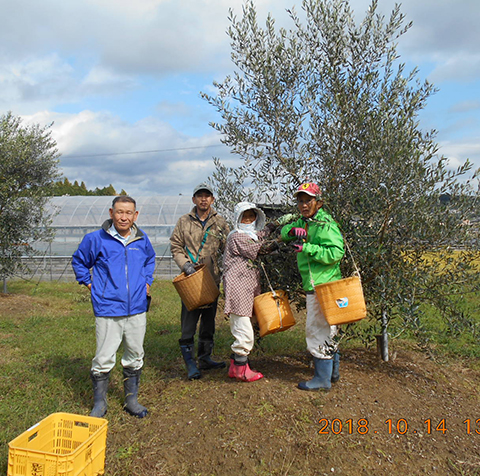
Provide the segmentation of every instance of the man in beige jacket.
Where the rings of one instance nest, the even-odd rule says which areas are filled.
[[[170,238],[172,255],[178,267],[188,275],[195,273],[195,264],[206,264],[218,286],[220,282],[219,255],[223,252],[229,229],[226,220],[215,211],[212,206],[215,199],[212,188],[206,184],[201,184],[194,188],[192,200],[195,205],[190,212],[180,217]],[[186,364],[189,380],[201,378],[200,370],[221,368],[225,367],[225,362],[216,362],[211,359],[214,344],[215,320],[217,305],[217,299],[211,304],[189,312],[183,301],[181,312],[181,337],[179,341],[182,354]],[[198,368],[194,358],[194,340],[197,324],[200,319],[198,342]]]

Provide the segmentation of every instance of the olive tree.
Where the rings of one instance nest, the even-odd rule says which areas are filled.
[[[288,11],[292,24],[291,29],[276,28],[274,19],[269,15],[263,28],[259,24],[254,3],[247,0],[240,19],[230,11],[228,34],[231,40],[233,73],[215,84],[217,95],[202,94],[218,111],[222,120],[212,124],[238,161],[229,167],[215,157],[216,169],[211,179],[217,190],[217,203],[229,210],[238,199],[280,200],[285,211],[296,211],[290,199],[300,183],[309,180],[318,182],[323,190],[325,205],[339,224],[361,273],[370,317],[370,326],[362,335],[367,341],[380,332],[378,339],[383,345],[383,358],[388,359],[387,338],[392,321],[400,324],[395,327],[413,329],[421,342],[426,339],[422,304],[434,305],[452,333],[475,328],[463,310],[456,305],[455,293],[472,291],[478,284],[472,271],[478,252],[478,231],[468,224],[474,209],[476,196],[474,185],[476,174],[468,161],[454,171],[449,168],[447,158],[440,155],[434,131],[422,131],[418,115],[436,89],[431,83],[419,80],[417,68],[407,72],[397,53],[397,43],[410,27],[398,5],[387,19],[377,12],[377,1],[373,0],[361,23],[356,23],[347,0],[303,0],[301,16],[292,9]],[[270,258],[270,271],[278,281],[290,287],[299,280],[291,259],[282,255],[280,259]],[[352,272],[352,261],[346,258],[343,265],[344,276]],[[447,203],[439,197],[450,197]]]
[[[16,274],[22,266],[22,256],[30,256],[36,253],[32,246],[35,241],[47,239],[51,234],[50,223],[52,217],[45,212],[45,205],[54,181],[58,178],[57,167],[59,154],[48,127],[41,127],[37,125],[23,125],[20,118],[8,113],[0,117],[0,276],[4,282],[4,292],[6,279]]]

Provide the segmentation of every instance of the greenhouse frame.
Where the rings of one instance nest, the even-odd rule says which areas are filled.
[[[51,198],[47,206],[47,212],[53,215],[52,227],[55,233],[54,239],[50,242],[36,242],[33,247],[39,252],[37,256],[29,260],[30,276],[23,276],[27,278],[42,280],[73,280],[74,276],[71,267],[71,258],[85,234],[98,230],[104,221],[109,218],[109,213],[114,197],[110,196],[64,196]],[[156,277],[171,279],[181,272],[171,258],[169,239],[179,218],[193,208],[192,197],[179,195],[177,196],[146,196],[135,198],[138,212],[137,225],[148,234],[157,255]]]

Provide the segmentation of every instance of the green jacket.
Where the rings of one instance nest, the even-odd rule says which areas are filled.
[[[281,236],[283,241],[288,242],[296,240],[295,236],[291,237],[288,234],[291,229],[297,227],[307,229],[307,239],[303,244],[303,248],[302,252],[297,253],[297,258],[298,268],[302,278],[303,289],[306,291],[313,291],[312,281],[316,285],[341,279],[340,265],[339,264],[345,252],[343,238],[337,224],[329,214],[321,208],[312,219],[306,222],[302,218],[294,222],[283,227],[281,231]]]

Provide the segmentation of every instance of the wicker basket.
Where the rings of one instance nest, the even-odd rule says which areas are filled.
[[[360,278],[355,276],[315,286],[315,291],[323,313],[329,325],[349,324],[360,320],[366,317],[367,312]]]
[[[287,293],[281,289],[276,291],[264,293],[254,298],[254,313],[260,328],[260,336],[262,337],[266,335],[286,330],[294,325],[295,321],[290,306]]]
[[[202,265],[195,266],[196,272],[188,276],[183,272],[178,276],[173,279],[173,284],[181,298],[187,309],[191,311],[203,306],[210,304],[216,300],[219,295],[219,290],[209,270],[203,263]]]

